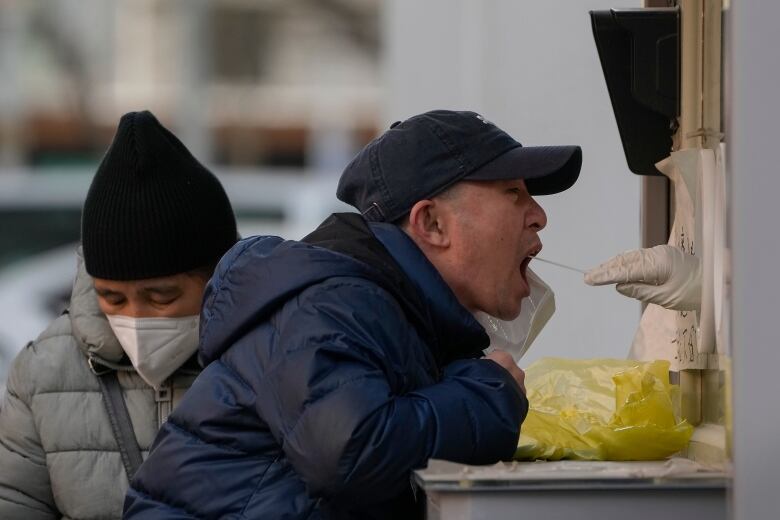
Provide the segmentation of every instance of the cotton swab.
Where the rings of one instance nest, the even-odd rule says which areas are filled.
[[[545,259],[536,256],[532,259],[551,264],[563,268],[577,272],[582,274],[586,274],[585,270],[580,269],[570,266],[556,262]]]

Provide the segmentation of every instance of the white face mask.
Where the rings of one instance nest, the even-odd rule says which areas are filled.
[[[504,321],[482,312],[476,312],[475,317],[484,328],[490,338],[490,346],[488,350],[500,349],[509,352],[517,362],[524,355],[532,343],[555,312],[555,302],[553,290],[537,275],[529,268],[527,272],[527,279],[529,283],[530,295],[522,301],[520,314],[513,321]]]
[[[107,315],[108,321],[117,339],[138,373],[147,383],[158,390],[163,382],[190,357],[197,351],[199,339],[199,315],[174,318],[138,318],[116,315]]]

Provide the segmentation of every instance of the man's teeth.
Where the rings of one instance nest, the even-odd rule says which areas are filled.
[[[541,249],[537,249],[532,251],[525,257],[521,263],[521,268],[525,267],[529,265],[531,260],[539,253]]]

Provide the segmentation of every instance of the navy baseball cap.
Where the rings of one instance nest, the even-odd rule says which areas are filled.
[[[396,122],[382,135],[366,145],[346,167],[338,183],[337,198],[357,208],[368,221],[393,222],[408,214],[414,204],[421,200],[431,198],[460,180],[500,180],[523,179],[531,195],[553,194],[566,190],[574,184],[580,172],[582,154],[580,146],[549,146],[525,147],[491,122],[475,112],[463,111],[435,110],[414,116],[402,122]]]

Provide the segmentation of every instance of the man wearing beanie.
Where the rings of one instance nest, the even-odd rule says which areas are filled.
[[[365,147],[345,169],[336,194],[361,212],[333,215],[301,242],[259,236],[241,241],[221,260],[204,298],[200,356],[207,366],[159,434],[148,458],[132,481],[125,505],[125,519],[167,518],[420,519],[424,505],[411,486],[412,471],[435,458],[470,464],[489,464],[513,458],[528,404],[523,391],[523,374],[506,351],[483,352],[490,339],[473,314],[483,312],[501,320],[515,320],[530,289],[528,262],[542,248],[537,234],[546,224],[546,214],[531,196],[560,192],[573,185],[579,173],[582,152],[575,146],[525,147],[477,113],[439,110],[401,121]]]
[[[82,215],[82,245],[77,254],[78,271],[68,310],[17,356],[8,379],[7,393],[0,415],[0,518],[7,520],[63,518],[97,519],[120,518],[126,488],[158,431],[200,370],[195,354],[198,344],[199,314],[204,288],[218,260],[237,240],[235,218],[226,195],[218,180],[148,111],[123,115],[112,143],[98,169],[87,196]]]

